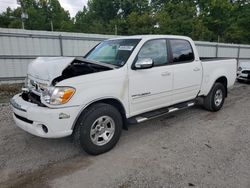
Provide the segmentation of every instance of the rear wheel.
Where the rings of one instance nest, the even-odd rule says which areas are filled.
[[[204,107],[208,110],[214,112],[219,111],[222,107],[223,106],[226,94],[226,89],[224,85],[220,83],[215,83],[213,87],[207,96],[205,97],[204,102]]]
[[[108,104],[101,103],[95,104],[88,109],[82,113],[77,122],[76,128],[74,134],[76,142],[80,143],[81,147],[89,154],[96,155],[107,152],[115,146],[119,139],[121,134],[123,121],[120,112],[114,107]]]

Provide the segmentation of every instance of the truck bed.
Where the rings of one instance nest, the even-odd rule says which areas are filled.
[[[222,58],[201,58],[201,62],[203,71],[203,77],[201,87],[201,91],[199,95],[204,95],[206,96],[209,92],[216,80],[214,80],[212,79],[223,77],[227,78],[227,87],[230,88],[234,83],[236,79],[237,69],[237,63],[236,59]]]

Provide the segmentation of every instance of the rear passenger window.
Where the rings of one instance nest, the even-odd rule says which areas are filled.
[[[191,46],[189,42],[185,40],[180,40],[175,39],[177,40],[170,40],[170,44],[172,49],[173,61],[175,63],[188,62],[192,62],[194,59],[194,54]]]
[[[154,64],[154,66],[158,66],[167,64],[167,59],[168,61],[167,54],[167,44],[165,39],[158,39],[154,40],[151,40],[145,43],[141,49],[138,55],[138,59],[149,58],[150,58],[153,60]]]

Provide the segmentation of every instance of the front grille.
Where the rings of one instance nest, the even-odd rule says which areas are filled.
[[[244,74],[250,74],[250,70],[245,70],[241,72]]]
[[[34,122],[26,118],[20,116],[14,113],[15,117],[20,120],[30,124],[34,124],[32,123]]]
[[[45,106],[42,102],[41,104],[41,100],[40,96],[37,95],[31,92],[25,93],[26,92],[22,93],[22,97],[25,101],[33,103],[39,105],[37,106],[45,107]]]

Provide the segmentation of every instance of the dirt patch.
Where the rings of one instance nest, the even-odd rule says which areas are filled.
[[[22,89],[23,84],[4,84],[0,85],[0,103],[8,103],[11,97],[20,92],[21,92],[21,87]]]
[[[47,183],[48,180],[67,175],[72,173],[78,170],[79,169],[87,168],[87,167],[92,164],[91,159],[84,158],[80,155],[77,155],[70,160],[66,159],[57,163],[48,165],[36,170],[29,173],[25,173],[15,178],[2,183],[1,187],[10,187],[15,188],[24,187],[29,188],[35,187],[39,188],[46,187],[50,187]]]

